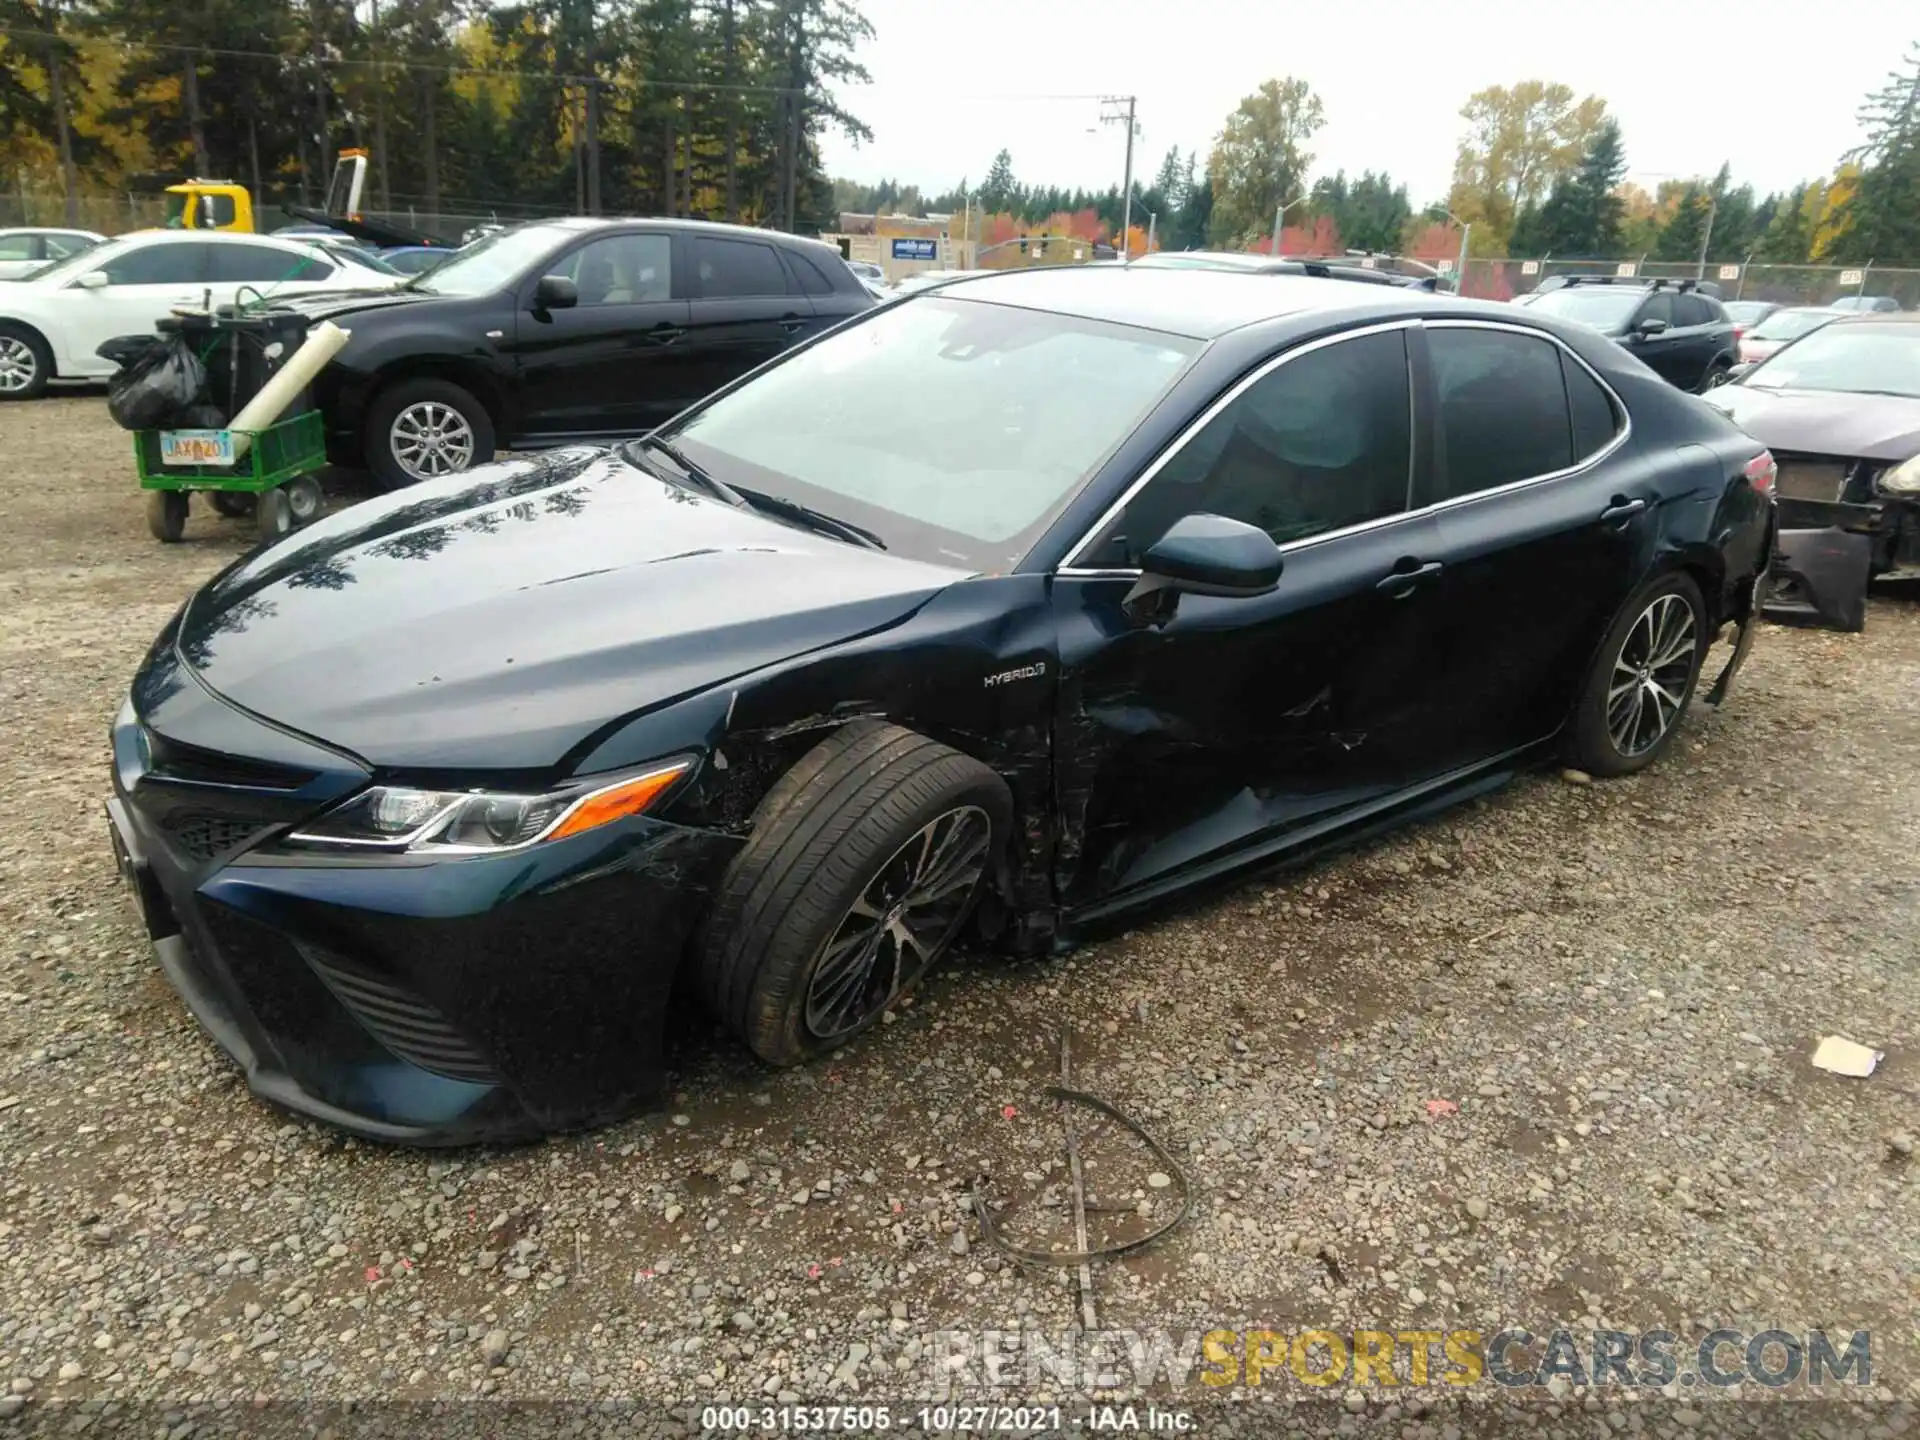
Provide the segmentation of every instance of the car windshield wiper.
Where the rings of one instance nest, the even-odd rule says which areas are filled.
[[[776,516],[789,519],[815,530],[866,548],[885,551],[888,547],[878,535],[862,527],[791,500],[751,490],[741,489],[735,491],[753,508]]]
[[[754,510],[792,521],[814,530],[870,549],[883,550],[887,548],[880,537],[862,527],[791,500],[750,489],[737,488],[719,480],[690,459],[673,443],[654,436],[647,436],[634,444],[655,449],[666,455],[690,480],[713,495],[739,508]]]
[[[696,464],[672,443],[654,436],[648,436],[634,443],[642,447],[651,447],[666,455],[681,472],[697,486],[730,505],[744,509],[752,508],[751,502],[743,495]]]

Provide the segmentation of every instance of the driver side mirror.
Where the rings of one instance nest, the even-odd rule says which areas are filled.
[[[1643,338],[1650,338],[1663,333],[1669,328],[1669,322],[1655,318],[1650,318],[1641,321],[1635,328],[1635,333]]]
[[[110,278],[104,270],[95,270],[81,274],[74,283],[80,288],[90,290],[95,290],[109,286]]]
[[[579,296],[577,286],[572,279],[559,275],[544,275],[537,281],[532,303],[536,310],[552,310],[572,308],[578,304]]]
[[[1227,598],[1252,598],[1271,592],[1278,583],[1284,560],[1271,536],[1250,524],[1213,514],[1194,513],[1180,519],[1146,551],[1141,563],[1142,574],[1124,601],[1131,611],[1138,602],[1164,593],[1169,599],[1182,593]],[[1170,613],[1170,607],[1162,607],[1160,614]]]

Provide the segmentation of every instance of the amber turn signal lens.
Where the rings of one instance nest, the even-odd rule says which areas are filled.
[[[613,786],[585,797],[567,814],[547,838],[551,840],[563,839],[642,812],[690,768],[691,761],[682,762]]]

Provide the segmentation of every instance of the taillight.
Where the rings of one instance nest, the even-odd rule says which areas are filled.
[[[1762,496],[1769,499],[1773,498],[1777,473],[1777,464],[1770,452],[1763,450],[1760,454],[1747,462],[1743,470],[1745,477],[1752,488]]]

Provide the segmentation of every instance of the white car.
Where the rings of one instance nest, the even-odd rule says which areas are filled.
[[[33,398],[53,379],[105,378],[117,368],[95,352],[109,339],[155,332],[156,322],[174,309],[221,305],[296,292],[391,289],[405,279],[341,245],[254,235],[152,230],[127,235],[73,255],[25,279],[0,286],[0,400]]]
[[[0,280],[13,280],[22,278],[45,266],[103,242],[106,237],[93,232],[64,228],[23,228],[0,229]]]

